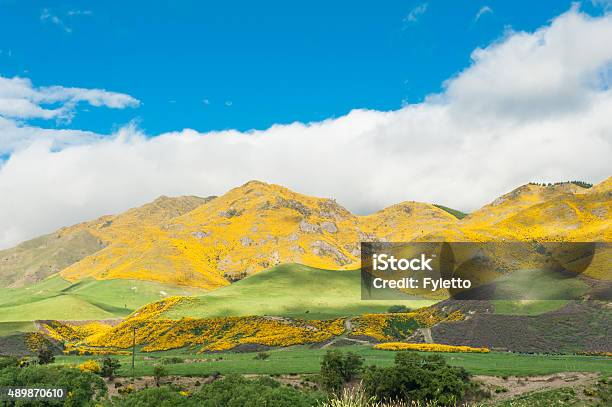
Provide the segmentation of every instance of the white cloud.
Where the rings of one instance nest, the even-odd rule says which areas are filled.
[[[355,212],[366,213],[407,199],[439,203],[465,210],[471,210],[528,181],[553,181],[579,179],[596,182],[610,175],[609,158],[612,154],[612,93],[608,82],[612,52],[612,16],[592,18],[572,9],[535,33],[509,33],[502,40],[474,52],[472,65],[446,82],[442,93],[392,112],[356,110],[340,118],[306,124],[277,125],[263,131],[240,132],[232,130],[202,134],[190,129],[147,138],[131,125],[108,138],[92,135],[89,143],[73,145],[71,133],[58,149],[34,135],[15,152],[0,170],[0,248],[27,238],[49,232],[59,227],[142,204],[162,194],[220,194],[253,178],[281,184],[303,193],[337,198],[339,202]],[[28,127],[32,133],[45,131]]]
[[[423,3],[413,8],[404,19],[407,22],[416,22],[421,15],[425,13],[428,7],[428,3]]]
[[[31,119],[36,118],[49,119],[56,118],[70,121],[77,103],[84,102],[97,107],[103,106],[111,108],[122,108],[138,106],[140,102],[130,95],[98,89],[89,89],[57,86],[41,87],[35,88],[29,79],[17,77],[7,78],[0,76],[0,117],[19,119]]]
[[[72,16],[89,16],[93,15],[93,12],[90,10],[80,10],[72,9],[74,10],[69,10],[67,13],[67,15]]]
[[[45,8],[45,9],[41,10],[40,20],[44,22],[48,21],[58,26],[67,33],[71,33],[72,29],[65,24],[63,20],[58,17],[58,16],[51,13],[50,10]]]
[[[481,7],[477,13],[475,17],[475,21],[477,21],[485,14],[489,13],[493,13],[493,11],[490,7],[485,5],[486,6]]]

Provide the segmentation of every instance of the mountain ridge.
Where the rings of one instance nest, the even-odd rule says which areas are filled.
[[[353,269],[359,267],[359,241],[420,241],[555,240],[612,240],[610,223],[612,181],[611,177],[589,189],[573,184],[543,185],[527,184],[515,189],[461,219],[432,204],[408,201],[392,205],[372,214],[359,216],[353,214],[332,199],[306,196],[279,185],[250,181],[218,197],[160,197],[149,203],[116,215],[109,215],[68,227],[0,252],[0,284],[7,286],[26,285],[56,274],[72,282],[85,278],[146,280],[201,288],[211,290],[227,285],[232,281],[279,264],[298,263],[324,269]],[[71,253],[62,257],[56,253]]]

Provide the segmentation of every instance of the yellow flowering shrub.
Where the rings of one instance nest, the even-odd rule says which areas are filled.
[[[491,351],[487,348],[480,348],[465,346],[457,346],[441,344],[415,343],[393,342],[376,344],[373,349],[399,351],[408,350],[428,352],[443,352],[488,353]]]
[[[462,320],[464,316],[461,311],[457,311],[447,314],[434,307],[429,307],[411,312],[401,313],[373,314],[364,314],[354,320],[356,326],[351,333],[356,336],[361,335],[373,338],[380,341],[387,341],[405,338],[411,335],[417,329],[421,327],[430,327],[441,322],[450,322]]]
[[[41,348],[49,346],[49,341],[43,334],[36,332],[31,332],[26,334],[25,339],[26,345],[31,352],[37,352]]]
[[[98,374],[101,370],[101,366],[96,361],[92,360],[88,360],[78,366],[79,369],[84,372],[89,372]]]
[[[155,315],[163,306],[158,304],[152,309],[130,318],[116,326],[86,325],[70,328],[78,334],[69,335],[73,340],[65,343],[65,353],[92,354],[119,354],[133,345],[135,332],[135,344],[141,346],[144,352],[168,350],[185,347],[202,351],[222,351],[230,349],[241,344],[259,344],[269,346],[288,346],[297,344],[321,342],[343,333],[345,329],[343,319],[309,321],[284,318],[255,316],[211,318],[204,319],[188,318],[176,320],[144,318],[149,315]],[[92,334],[86,337],[87,332]]]

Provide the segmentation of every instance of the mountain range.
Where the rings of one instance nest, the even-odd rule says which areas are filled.
[[[277,185],[251,181],[218,197],[161,197],[152,202],[117,215],[110,215],[64,228],[52,233],[24,242],[13,248],[0,251],[0,287],[22,287],[42,281],[51,276],[60,276],[67,281],[130,279],[212,290],[280,264],[297,263],[320,269],[350,270],[359,268],[360,241],[612,241],[612,176],[591,188],[571,182],[548,185],[526,184],[463,217],[443,206],[410,201],[402,202],[366,216],[356,216],[332,199],[307,196]]]

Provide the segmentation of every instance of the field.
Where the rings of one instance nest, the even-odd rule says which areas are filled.
[[[306,374],[319,372],[321,360],[327,349],[313,349],[307,346],[303,345],[269,351],[270,358],[263,360],[254,359],[255,353],[243,353],[231,352],[211,354],[197,354],[184,350],[144,353],[136,352],[135,376],[151,375],[155,365],[160,363],[163,358],[178,357],[185,359],[185,363],[171,364],[166,365],[170,375],[206,375],[218,372],[222,374],[236,373],[241,374]],[[605,375],[612,375],[612,364],[610,358],[589,356],[563,355],[556,356],[546,355],[530,355],[492,352],[488,354],[466,353],[449,353],[441,354],[450,364],[465,367],[471,374],[486,375],[513,375],[520,376],[539,375],[569,371],[578,372],[599,372]],[[335,348],[345,351],[351,351],[364,357],[366,365],[391,366],[396,352],[376,350],[369,346],[351,346]],[[62,364],[80,364],[86,360],[100,358],[95,356],[56,356],[56,362]],[[126,376],[131,375],[131,356],[113,356],[120,359],[122,366],[119,374]]]
[[[34,285],[23,288],[0,288],[0,334],[9,328],[2,327],[4,322],[29,321],[47,319],[71,320],[107,319],[124,317],[143,305],[159,300],[168,295],[195,295],[203,292],[197,289],[173,286],[150,282],[131,280],[84,280],[73,284],[58,276],[54,276]]]
[[[361,301],[360,270],[342,271],[323,270],[296,264],[287,264],[278,266],[254,275],[230,285],[200,296],[195,301],[177,306],[163,315],[167,318],[194,317],[205,317],[259,315],[287,316],[305,319],[322,319],[356,315],[366,313],[385,312],[393,304],[403,304],[410,308],[417,308],[430,305],[435,302],[427,300],[383,301]]]

